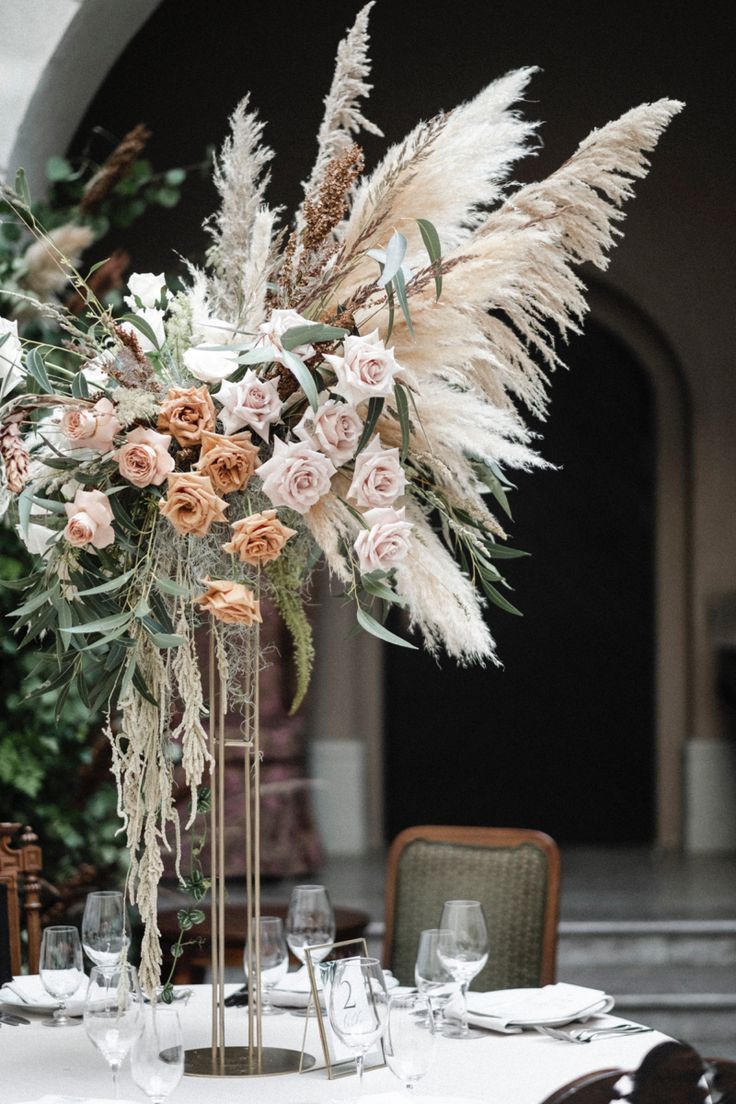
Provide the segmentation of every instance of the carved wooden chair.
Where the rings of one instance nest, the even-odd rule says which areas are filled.
[[[27,937],[27,960],[29,973],[38,973],[41,929],[40,920],[40,874],[42,863],[38,838],[29,826],[23,827],[20,823],[0,822],[0,983],[21,972],[21,913],[24,917]]]
[[[621,1069],[601,1071],[584,1076],[565,1086],[546,1099],[542,1104],[613,1104],[618,1101],[638,1104],[736,1104],[736,1063],[720,1059],[702,1059],[690,1045],[672,1040],[660,1044],[647,1053],[636,1071],[628,1072]]]
[[[384,961],[403,985],[414,983],[414,967],[420,930],[438,927],[443,903],[449,899],[480,899],[486,915],[492,952],[487,965],[473,983],[482,990],[546,985],[555,982],[560,883],[560,857],[556,843],[542,832],[526,829],[425,826],[406,829],[396,837],[389,850],[386,880],[386,921]]]

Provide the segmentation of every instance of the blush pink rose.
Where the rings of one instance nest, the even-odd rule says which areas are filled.
[[[360,507],[390,507],[405,490],[406,478],[400,463],[398,448],[382,448],[380,438],[377,434],[371,442],[356,458],[354,476],[348,496],[356,501]]]
[[[344,339],[343,355],[327,354],[324,359],[334,368],[337,378],[333,389],[348,401],[356,405],[363,400],[375,397],[385,397],[393,393],[394,377],[401,369],[396,361],[393,348],[387,349],[376,330],[365,336],[349,336]]]
[[[263,483],[263,490],[274,506],[284,506],[304,514],[330,491],[331,479],[337,470],[331,460],[306,443],[298,442],[288,445],[275,437],[273,457],[258,468],[256,473]]]
[[[351,459],[355,452],[364,424],[353,406],[333,399],[328,399],[322,403],[316,413],[309,408],[294,429],[295,435],[301,440],[311,445],[327,455],[338,467]]]
[[[109,399],[101,398],[90,408],[66,408],[63,412],[60,425],[62,431],[74,448],[87,448],[105,452],[111,448],[114,436],[121,431],[122,426],[115,415],[115,408]]]
[[[152,485],[159,486],[164,482],[168,474],[174,470],[175,462],[169,451],[172,439],[171,435],[159,433],[152,429],[139,427],[127,434],[125,443],[115,454],[121,475],[132,484],[140,488]]]
[[[109,546],[114,540],[114,531],[112,527],[113,513],[107,496],[99,490],[86,491],[78,489],[73,502],[64,505],[69,520],[63,534],[67,541],[76,547],[82,547],[88,544],[99,549]]]
[[[259,379],[253,369],[247,371],[243,379],[238,382],[224,381],[216,397],[223,408],[219,415],[226,433],[231,434],[246,426],[252,429],[266,442],[269,438],[271,423],[279,421],[281,410],[283,404],[273,383]]]
[[[387,508],[369,510],[363,515],[370,528],[361,530],[353,544],[357,554],[361,573],[365,574],[375,571],[389,571],[407,557],[410,547],[412,524],[406,521],[404,507],[398,510]]]

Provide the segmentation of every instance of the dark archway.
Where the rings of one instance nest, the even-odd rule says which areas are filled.
[[[519,477],[511,502],[514,516],[512,543],[533,553],[530,559],[512,563],[508,575],[525,618],[511,618],[494,609],[489,616],[505,669],[457,670],[445,659],[440,679],[432,659],[397,649],[385,649],[385,793],[387,838],[407,825],[426,822],[536,826],[564,842],[647,843],[654,839],[655,803],[654,569],[656,444],[653,394],[646,373],[628,348],[601,326],[590,322],[583,337],[572,342],[566,358],[571,371],[556,373],[551,417],[544,428],[543,454],[562,470]]]

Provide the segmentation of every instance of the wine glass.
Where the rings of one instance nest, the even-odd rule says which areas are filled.
[[[388,1012],[388,997],[384,972],[378,959],[363,957],[352,957],[336,962],[330,988],[328,1007],[329,1021],[338,1038],[354,1052],[359,1082],[358,1096],[362,1090],[365,1055],[384,1033]]]
[[[111,1068],[115,1098],[118,1098],[118,1076],[121,1065],[132,1046],[141,1028],[143,1001],[135,968],[126,963],[114,968],[94,967],[91,971],[84,1011],[84,1025],[90,1040],[101,1053]]]
[[[457,984],[447,969],[440,960],[438,953],[439,939],[443,929],[434,928],[420,931],[415,968],[415,983],[417,990],[431,1002],[432,1011],[441,1012],[447,1002],[457,990]],[[424,1021],[429,1024],[429,1016]]]
[[[446,1036],[463,1039],[481,1037],[483,1033],[469,1030],[467,1019],[467,990],[470,982],[484,967],[488,958],[488,933],[482,906],[478,901],[465,900],[445,901],[440,924],[441,931],[438,940],[438,956],[442,964],[459,985],[461,998],[460,1007],[460,1020],[458,1025],[443,1032]]]
[[[136,1085],[147,1095],[154,1104],[160,1104],[179,1084],[184,1070],[184,1048],[181,1024],[176,1010],[155,1003],[143,1014],[143,1029],[134,1041],[131,1053],[131,1072]]]
[[[282,919],[274,916],[262,916],[260,920],[260,979],[262,992],[261,1015],[282,1015],[285,1010],[274,1006],[271,1001],[271,990],[285,977],[288,967],[288,951],[284,936]],[[248,944],[246,944],[244,959],[246,979],[248,978],[248,961],[251,956],[255,967],[255,947],[250,957]]]
[[[291,895],[286,924],[286,937],[289,948],[302,964],[306,964],[306,948],[325,944],[324,949],[309,956],[314,964],[320,962],[329,954],[336,932],[334,913],[326,887],[319,885],[301,885],[294,888]],[[306,1015],[306,1010],[292,1010],[293,1015],[301,1016]]]
[[[336,932],[334,913],[326,887],[318,885],[302,885],[294,888],[291,895],[287,917],[286,934],[288,946],[302,964],[306,963],[305,948],[325,944],[324,950],[310,956],[313,962],[322,961],[328,954]]]
[[[82,952],[78,930],[72,926],[51,926],[44,929],[42,939],[39,964],[40,981],[51,997],[59,1001],[59,1008],[54,1011],[52,1019],[42,1021],[45,1026],[56,1027],[77,1026],[81,1021],[69,1018],[66,1013],[66,1001],[77,991],[84,979]]]
[[[428,1071],[434,1055],[435,1035],[431,1005],[428,997],[412,995],[394,995],[389,998],[387,1027],[384,1040],[386,1060],[390,1069],[411,1095],[415,1085]]]
[[[88,894],[86,900],[82,923],[82,942],[84,950],[90,960],[96,965],[103,968],[117,966],[124,960],[127,947],[127,940],[125,936],[125,918],[123,894],[117,891],[101,891]]]

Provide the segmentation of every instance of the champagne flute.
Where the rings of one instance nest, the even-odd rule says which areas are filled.
[[[404,1085],[408,1093],[412,1095],[415,1084],[428,1072],[434,1055],[435,1033],[430,1001],[427,997],[412,995],[396,995],[389,998],[387,1027],[385,1037],[385,1053],[388,1066]]]
[[[131,1069],[133,1080],[154,1104],[161,1104],[180,1082],[184,1067],[184,1048],[181,1024],[176,1010],[155,1003],[143,1014],[143,1029],[133,1043],[131,1054]]]
[[[124,961],[127,945],[125,934],[125,916],[123,894],[117,891],[99,891],[87,895],[82,923],[82,942],[84,950],[90,960],[96,965],[103,968],[117,966]]]
[[[415,984],[418,992],[429,999],[432,1010],[441,1013],[445,1005],[457,989],[457,984],[440,960],[438,953],[439,939],[443,929],[434,928],[420,931],[415,968]],[[429,1024],[429,1016],[424,1021]]]
[[[114,968],[93,967],[90,976],[84,1014],[84,1025],[90,1039],[106,1060],[111,1069],[115,1098],[118,1099],[118,1073],[140,1030],[143,1000],[139,986],[136,970],[127,963]]]
[[[288,952],[284,936],[282,918],[271,916],[262,916],[260,920],[260,981],[262,992],[261,1015],[283,1015],[285,1010],[274,1006],[271,1001],[271,989],[283,979],[288,969]],[[249,946],[246,944],[244,963],[246,979],[248,975]],[[255,948],[251,956],[255,967]]]
[[[81,1021],[69,1018],[66,1013],[66,1001],[77,991],[84,979],[82,952],[78,930],[72,926],[51,926],[44,929],[42,939],[39,964],[40,981],[51,997],[59,1001],[59,1008],[54,1011],[52,1019],[42,1021],[45,1026],[56,1027],[77,1026]]]
[[[388,1012],[388,997],[384,972],[377,958],[353,957],[336,962],[330,990],[328,1009],[329,1021],[338,1038],[355,1053],[356,1068],[358,1075],[358,1097],[362,1091],[365,1056],[380,1038],[385,1029]]]
[[[469,1030],[467,1019],[467,990],[470,982],[484,967],[488,958],[488,933],[482,906],[479,901],[463,900],[445,901],[440,924],[441,931],[438,940],[438,956],[442,964],[459,985],[461,1000],[459,1025],[442,1032],[449,1037],[463,1039],[482,1037],[482,1032]]]
[[[302,965],[306,965],[306,948],[325,944],[322,950],[310,956],[313,963],[321,962],[329,953],[336,934],[334,911],[326,888],[320,885],[301,885],[294,888],[291,895],[286,924],[286,937],[289,948]],[[306,1010],[292,1010],[292,1015],[302,1016],[306,1015]]]

